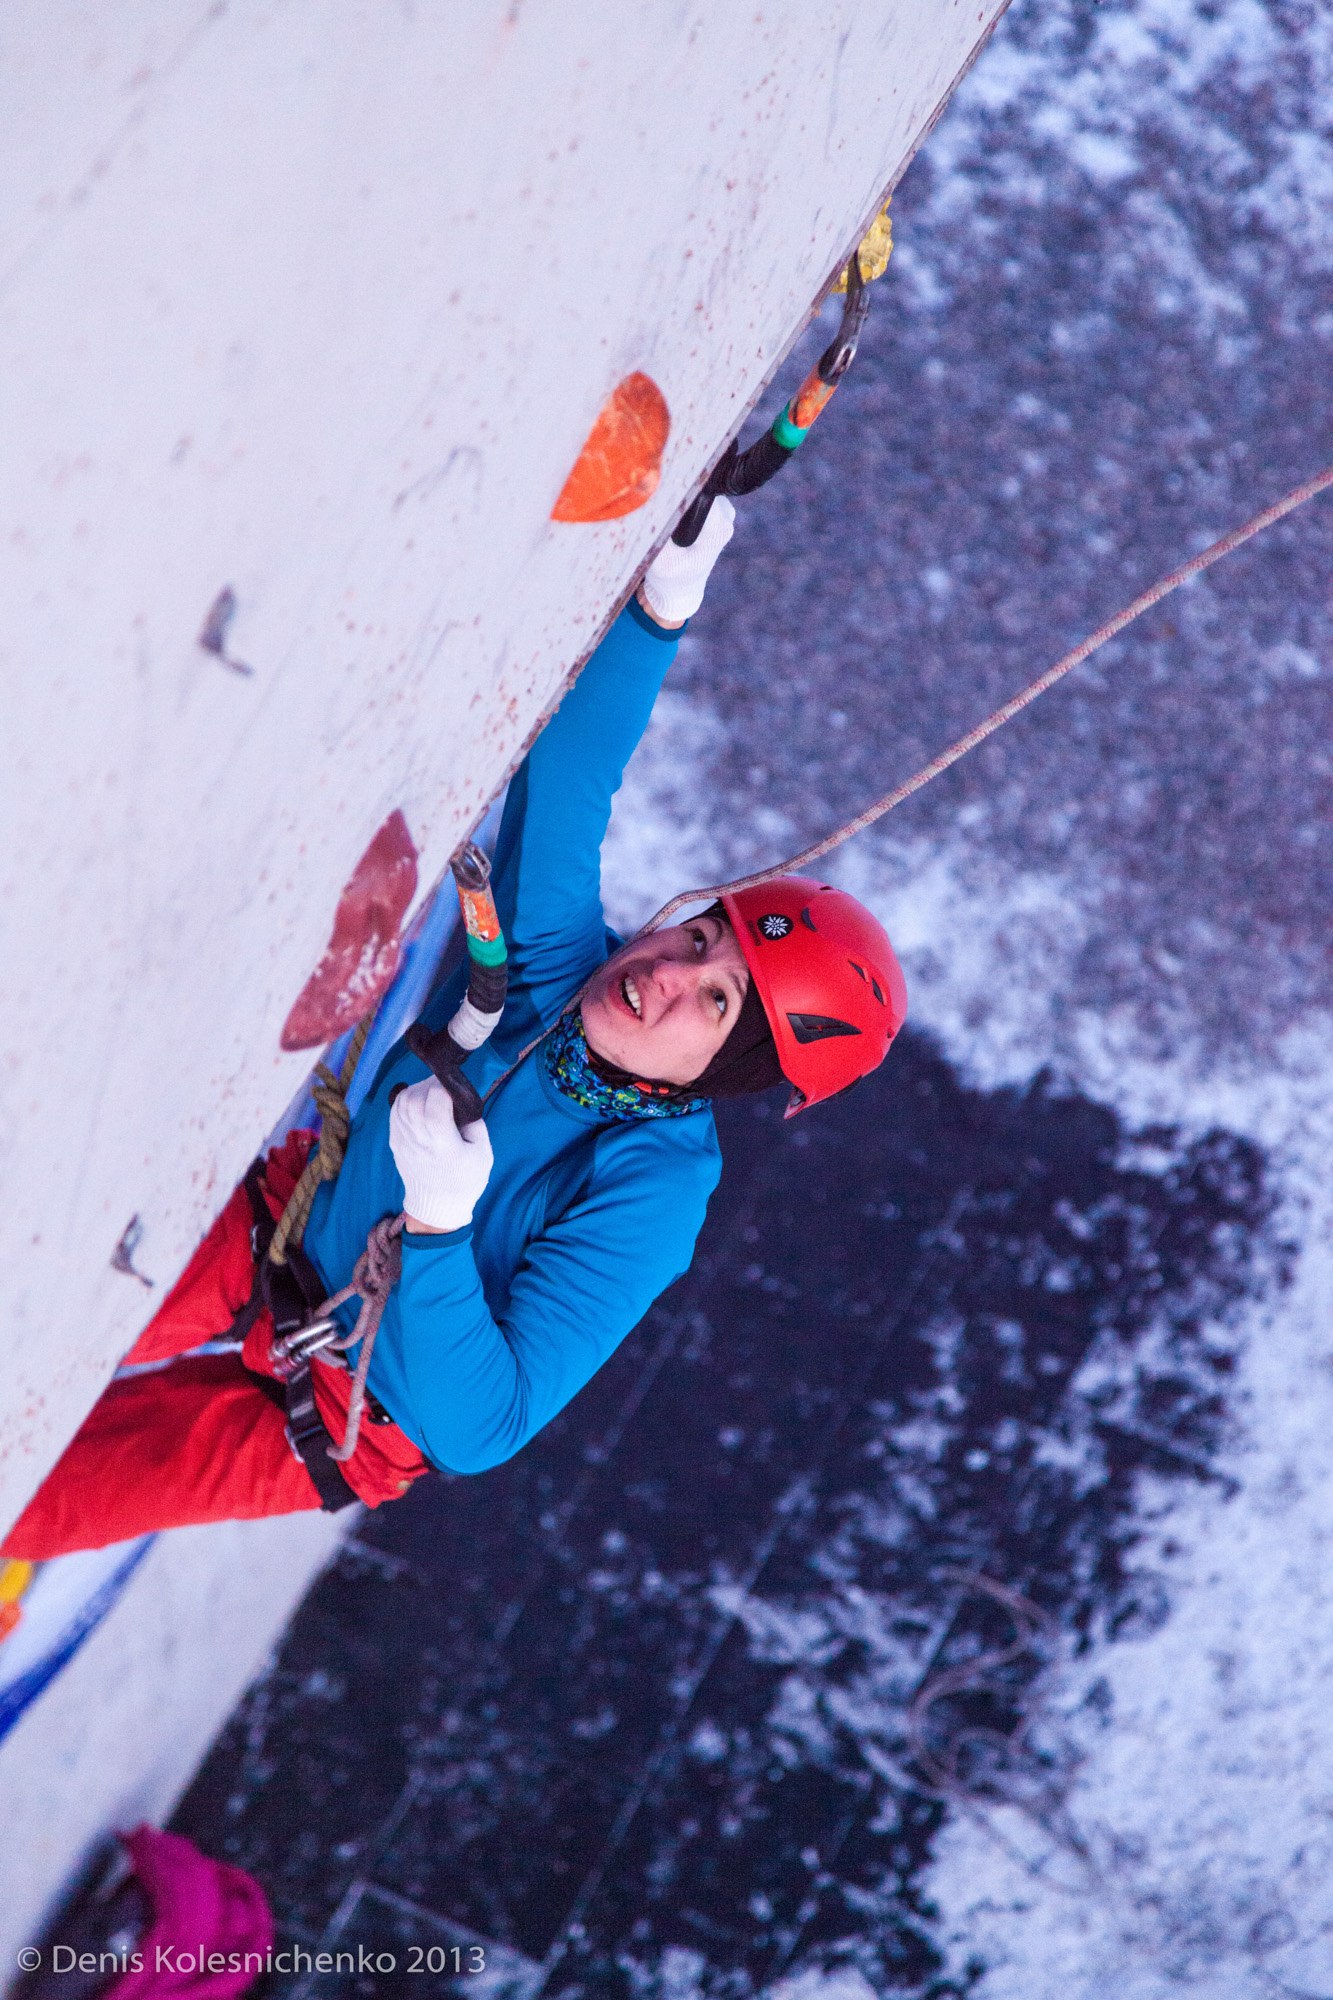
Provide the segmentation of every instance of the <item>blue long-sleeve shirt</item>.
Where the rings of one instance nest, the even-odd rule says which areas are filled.
[[[664,1289],[687,1268],[721,1164],[710,1111],[665,1119],[609,1122],[560,1092],[536,1053],[523,1063],[486,1108],[495,1165],[469,1228],[441,1236],[404,1232],[402,1277],[387,1303],[368,1377],[370,1392],[435,1465],[457,1472],[480,1472],[510,1457],[577,1394]],[[543,732],[510,787],[496,852],[493,885],[510,952],[509,997],[500,1027],[465,1067],[482,1093],[616,946],[600,907],[600,849],[625,766],[647,723],[678,641],[632,605],[616,622]],[[355,1121],[339,1178],[319,1191],[305,1244],[331,1290],[346,1283],[372,1224],[403,1207],[404,1189],[389,1148],[390,1093],[430,1072],[401,1042],[387,1057]],[[448,1021],[466,985],[465,967],[425,1012],[431,1028]]]

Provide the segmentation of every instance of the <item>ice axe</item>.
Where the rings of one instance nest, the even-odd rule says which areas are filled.
[[[490,887],[491,864],[488,856],[472,842],[466,842],[451,858],[450,867],[455,881],[466,938],[469,964],[468,991],[446,1027],[431,1033],[420,1021],[407,1030],[408,1048],[422,1059],[451,1097],[456,1124],[461,1129],[483,1118],[482,1096],[462,1071],[465,1058],[487,1040],[502,1016],[507,990],[507,948]]]
[[[846,265],[846,301],[837,334],[769,430],[743,452],[734,438],[713,469],[696,499],[683,515],[671,539],[678,546],[691,547],[700,535],[716,496],[740,497],[756,490],[776,475],[796,452],[852,363],[869,306],[869,294],[858,250]]]

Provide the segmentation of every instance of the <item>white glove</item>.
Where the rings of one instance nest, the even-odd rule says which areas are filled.
[[[652,614],[666,625],[680,624],[698,611],[712,567],[734,533],[735,507],[725,495],[714,499],[704,526],[694,544],[686,549],[669,541],[650,565],[639,589]]]
[[[391,1106],[389,1133],[391,1152],[404,1184],[404,1210],[410,1228],[413,1223],[443,1232],[466,1227],[492,1170],[493,1154],[485,1122],[478,1121],[459,1131],[455,1123],[452,1102],[444,1087],[433,1076],[401,1091]]]

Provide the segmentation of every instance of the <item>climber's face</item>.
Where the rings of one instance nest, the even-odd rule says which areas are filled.
[[[621,949],[597,974],[582,1001],[583,1026],[589,1045],[601,1058],[644,1080],[686,1084],[698,1078],[725,1041],[738,1018],[749,982],[749,969],[729,925],[720,917],[706,914],[681,925],[657,931]]]

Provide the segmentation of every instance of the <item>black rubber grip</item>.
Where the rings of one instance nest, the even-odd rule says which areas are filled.
[[[723,490],[729,496],[739,497],[754,491],[776,475],[793,455],[796,448],[782,445],[770,429],[736,459]]]
[[[432,1033],[419,1021],[408,1030],[405,1040],[410,1050],[424,1061],[451,1097],[456,1124],[460,1129],[483,1118],[483,1108],[480,1094],[461,1070],[467,1053],[454,1041],[447,1028]]]
[[[796,448],[781,444],[770,429],[742,453],[734,439],[713,470],[701,493],[685,512],[672,537],[675,546],[690,547],[698,540],[716,496],[740,497],[753,492],[773,478],[790,459]]]
[[[501,1012],[506,1002],[508,969],[505,962],[490,966],[470,956],[469,961],[469,980],[467,996],[473,1007],[482,1013],[488,1014]]]
[[[712,505],[714,495],[706,491],[698,496],[683,515],[672,536],[673,545],[691,548],[698,539]]]

